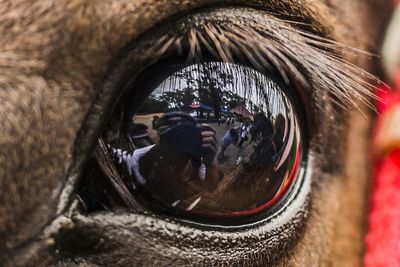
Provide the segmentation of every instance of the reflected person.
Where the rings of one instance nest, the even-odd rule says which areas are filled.
[[[215,156],[217,149],[217,143],[214,131],[210,125],[205,124],[197,125],[195,119],[189,115],[182,112],[172,112],[164,115],[157,120],[155,127],[159,136],[159,144],[152,146],[146,153],[142,155],[138,161],[138,166],[139,171],[135,172],[136,179],[143,179],[142,184],[152,188],[152,193],[155,190],[159,191],[158,196],[175,201],[177,197],[182,198],[189,197],[194,192],[187,191],[187,183],[194,181],[202,183],[207,179],[213,179],[213,176],[219,176],[212,173],[212,168],[209,167]],[[188,196],[182,196],[181,192],[189,192]]]

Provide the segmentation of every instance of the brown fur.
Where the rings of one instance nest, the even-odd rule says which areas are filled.
[[[0,116],[1,120],[0,143],[0,261],[8,265],[27,264],[45,260],[52,263],[55,254],[51,253],[53,241],[43,232],[53,219],[68,209],[69,202],[60,195],[67,181],[66,173],[73,160],[77,160],[79,148],[74,147],[78,135],[85,135],[80,131],[91,104],[97,97],[103,77],[123,48],[155,25],[175,15],[223,1],[191,0],[169,1],[165,0],[129,1],[5,1],[0,2]],[[356,110],[349,115],[350,120],[349,127],[345,129],[341,145],[347,149],[343,156],[347,163],[340,174],[332,175],[320,169],[318,176],[318,185],[313,188],[311,213],[304,235],[290,254],[279,260],[281,266],[356,266],[361,264],[368,178],[367,143],[369,120],[361,116]],[[342,44],[374,52],[378,51],[382,31],[389,13],[389,1],[360,1],[330,0],[278,1],[227,1],[250,5],[280,14],[281,18],[310,23],[313,32],[324,34]],[[345,55],[346,59],[369,70],[374,62],[361,57]],[[62,228],[66,225],[52,224]],[[70,179],[73,188],[75,179]]]

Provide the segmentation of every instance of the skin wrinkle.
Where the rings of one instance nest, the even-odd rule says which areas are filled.
[[[2,244],[0,251],[11,252],[16,245],[30,237],[36,236],[49,219],[53,218],[57,193],[53,189],[59,187],[73,153],[74,140],[97,89],[93,87],[119,50],[157,22],[179,12],[205,4],[205,1],[134,1],[119,2],[105,1],[100,4],[81,1],[64,2],[40,1],[3,1],[0,5],[0,31],[2,35],[0,42],[0,116],[2,120],[0,163],[0,178],[0,233]],[[372,47],[368,40],[378,40],[377,35],[381,32],[379,27],[385,19],[375,19],[376,27],[366,24],[367,18],[372,16],[374,10],[353,9],[364,5],[363,1],[355,1],[357,6],[346,9],[342,1],[331,1],[339,11],[333,14],[328,7],[319,1],[304,1],[306,8],[290,1],[259,2],[269,8],[287,3],[294,8],[285,8],[289,13],[303,12],[311,14],[327,28],[334,39],[352,46],[363,48]],[[360,34],[364,28],[370,29],[371,35],[368,39]],[[351,23],[355,17],[363,17],[356,23]],[[316,260],[320,254],[312,253]],[[356,16],[350,12],[360,11]]]
[[[154,265],[157,261],[162,266],[169,266],[173,264],[180,266],[185,264],[196,265],[210,265],[221,264],[232,265],[246,258],[255,265],[271,262],[278,259],[265,259],[267,255],[274,257],[274,254],[265,254],[265,250],[274,250],[278,248],[270,245],[273,238],[285,239],[294,232],[294,228],[300,227],[302,220],[300,215],[294,223],[289,223],[290,227],[283,227],[273,232],[266,233],[259,229],[253,229],[241,234],[226,234],[228,238],[216,232],[200,231],[183,226],[178,226],[174,223],[156,220],[145,216],[136,216],[117,213],[111,218],[103,214],[89,217],[78,215],[74,219],[79,226],[79,231],[67,231],[61,235],[60,239],[70,238],[69,242],[73,242],[75,235],[91,236],[102,239],[105,245],[98,245],[98,249],[92,250],[90,254],[86,256],[84,251],[88,249],[84,243],[81,247],[75,247],[77,261],[111,265],[128,265],[145,260],[146,264]],[[177,229],[184,242],[176,240]],[[283,242],[282,250],[287,250],[290,244]],[[106,230],[101,233],[97,232],[99,224]],[[104,257],[101,251],[109,251],[108,255]],[[153,243],[154,239],[161,241]],[[124,255],[119,258],[115,255]],[[138,255],[147,255],[139,258]],[[262,239],[265,243],[259,243]],[[138,247],[138,243],[144,244]],[[118,228],[113,227],[118,224]],[[259,233],[257,236],[253,232]]]

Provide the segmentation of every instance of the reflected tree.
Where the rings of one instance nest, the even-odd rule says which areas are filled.
[[[219,64],[210,64],[193,65],[192,68],[188,68],[176,73],[176,77],[184,80],[187,86],[184,90],[188,91],[191,90],[196,90],[198,95],[198,101],[203,104],[212,107],[216,118],[220,118],[220,109],[224,106],[223,97],[224,90],[229,84],[233,84],[234,78],[232,74],[224,71]],[[203,112],[204,111],[200,110],[200,116],[203,117]]]
[[[220,118],[220,113],[222,108],[232,109],[241,106],[247,109],[250,113],[255,114],[263,111],[269,119],[274,114],[285,108],[282,104],[282,91],[270,90],[275,86],[275,82],[269,79],[252,69],[230,64],[224,64],[213,62],[198,64],[189,66],[171,75],[167,81],[160,85],[160,90],[152,97],[160,102],[154,102],[155,107],[165,107],[166,104],[169,109],[179,110],[189,112],[193,103],[197,101],[213,110],[215,118]],[[199,109],[200,113],[200,117],[204,117],[204,107]]]
[[[189,86],[181,90],[166,92],[162,95],[159,97],[159,101],[164,103],[171,108],[182,111],[186,111],[186,112],[190,111],[190,105],[194,102],[198,100],[197,96],[194,93],[194,89]]]

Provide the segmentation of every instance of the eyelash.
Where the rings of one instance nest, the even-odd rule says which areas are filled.
[[[378,82],[377,78],[358,67],[348,62],[338,55],[354,55],[368,57],[373,57],[369,53],[343,45],[326,38],[298,29],[295,22],[277,20],[266,20],[264,15],[258,15],[261,17],[246,17],[246,22],[237,22],[233,20],[225,21],[213,21],[203,22],[198,16],[192,19],[198,23],[187,28],[186,23],[178,30],[179,34],[166,33],[159,38],[159,42],[148,52],[156,58],[161,58],[175,50],[183,57],[186,53],[188,62],[196,62],[203,58],[202,52],[205,50],[223,62],[234,62],[243,59],[259,71],[277,71],[286,84],[295,84],[309,90],[314,90],[313,94],[322,95],[327,91],[335,105],[347,110],[354,107],[361,110],[356,101],[360,101],[373,109],[370,100],[376,97],[373,93],[374,86]],[[184,45],[188,46],[187,51],[182,51]]]

